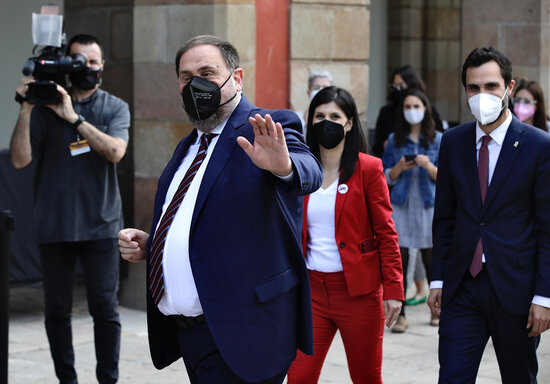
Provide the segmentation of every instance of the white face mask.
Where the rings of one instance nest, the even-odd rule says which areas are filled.
[[[407,109],[409,110],[404,110],[404,117],[407,122],[411,125],[414,125],[420,123],[424,119],[425,111],[420,109]]]
[[[506,95],[506,89],[502,98],[486,93],[479,93],[469,98],[468,103],[472,114],[477,121],[483,125],[494,123],[499,117],[501,112],[505,106],[502,102]]]

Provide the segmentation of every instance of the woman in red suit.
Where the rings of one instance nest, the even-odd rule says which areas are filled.
[[[306,139],[311,151],[323,165],[323,183],[319,190],[305,198],[302,242],[309,274],[312,298],[314,341],[314,356],[308,356],[300,352],[288,372],[288,384],[317,383],[325,357],[335,334],[339,330],[345,347],[351,379],[355,383],[382,383],[381,372],[384,323],[389,327],[398,316],[403,298],[403,275],[397,235],[394,226],[387,184],[380,159],[365,154],[365,144],[355,102],[347,90],[333,86],[322,89],[313,99],[309,107]]]

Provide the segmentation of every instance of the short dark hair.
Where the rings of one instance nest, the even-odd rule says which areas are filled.
[[[94,36],[87,34],[79,34],[74,36],[70,39],[70,40],[67,46],[67,52],[65,53],[69,54],[71,50],[72,44],[77,43],[83,45],[90,45],[95,43],[99,46],[102,60],[104,60],[104,52],[103,47],[100,41]]]
[[[478,67],[490,61],[494,61],[499,65],[501,73],[505,83],[505,88],[509,85],[512,79],[512,61],[499,51],[492,47],[478,47],[471,51],[467,57],[463,65],[461,74],[463,87],[466,87],[466,73],[468,68],[473,67]]]
[[[193,37],[189,40],[177,51],[175,59],[176,74],[179,75],[179,66],[180,60],[183,54],[192,48],[202,45],[212,45],[218,48],[223,57],[229,71],[231,72],[240,67],[240,60],[239,55],[235,47],[227,41],[212,35],[201,35]]]
[[[423,92],[425,92],[425,85],[423,81],[417,71],[413,66],[407,64],[400,67],[394,70],[392,74],[392,82],[395,75],[399,74],[403,79],[407,85],[408,89],[418,89]]]
[[[333,102],[343,111],[348,119],[352,119],[353,123],[350,131],[346,134],[344,147],[340,163],[340,169],[342,172],[340,176],[340,182],[344,182],[350,178],[355,170],[359,152],[367,152],[366,144],[358,114],[356,104],[351,94],[345,89],[334,86],[322,88],[312,100],[309,107],[307,124],[306,141],[312,154],[320,161],[320,145],[313,135],[313,120],[316,108],[321,105]]]
[[[410,133],[410,124],[405,119],[403,109],[405,99],[409,96],[414,96],[420,99],[425,108],[424,118],[421,123],[421,136],[422,136],[420,144],[427,149],[433,141],[435,137],[435,123],[433,117],[431,106],[427,97],[424,93],[417,89],[413,89],[407,91],[400,104],[399,115],[396,121],[395,131],[394,135],[395,141],[395,146],[398,147],[404,146],[407,142],[407,137]]]

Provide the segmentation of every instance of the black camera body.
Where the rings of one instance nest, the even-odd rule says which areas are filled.
[[[28,89],[26,95],[28,102],[32,104],[38,104],[57,105],[61,100],[55,84],[65,86],[66,79],[66,74],[82,70],[86,67],[87,59],[81,54],[66,55],[64,42],[61,47],[47,46],[41,49],[39,55],[29,58],[23,67],[22,71],[25,76],[33,76],[36,81],[28,84]]]

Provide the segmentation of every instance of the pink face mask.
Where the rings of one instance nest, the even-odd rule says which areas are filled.
[[[523,122],[532,117],[535,113],[536,108],[534,104],[521,103],[518,103],[514,104],[514,112],[517,117]]]

